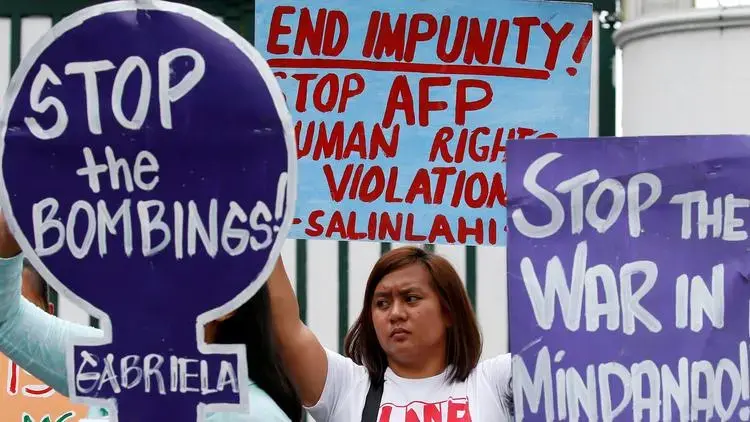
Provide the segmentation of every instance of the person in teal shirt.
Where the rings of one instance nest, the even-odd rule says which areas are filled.
[[[68,396],[68,386],[65,350],[69,339],[74,336],[100,338],[104,333],[98,329],[66,321],[49,314],[23,297],[21,293],[22,283],[23,256],[0,210],[0,351],[21,367],[62,395]],[[246,344],[248,375],[249,413],[238,413],[218,412],[207,415],[206,422],[300,422],[303,418],[303,407],[284,370],[280,365],[271,330],[268,290],[264,286],[246,303],[231,314],[221,320],[213,322],[206,327],[206,342],[217,344]],[[103,409],[91,408],[87,420],[108,421],[107,411]]]

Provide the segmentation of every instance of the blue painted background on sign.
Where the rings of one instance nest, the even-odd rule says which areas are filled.
[[[750,228],[750,186],[746,173],[750,163],[750,136],[670,136],[658,137],[585,139],[519,143],[509,149],[509,213],[523,215],[530,224],[541,227],[553,221],[561,223],[542,235],[531,236],[515,218],[509,219],[508,268],[510,351],[514,356],[513,373],[516,416],[525,420],[746,420],[750,419],[750,363],[748,359],[748,317],[750,260],[747,239]],[[580,190],[580,196],[555,191],[576,176],[578,182],[566,185]],[[556,200],[565,212],[552,221],[551,210]],[[596,229],[594,212],[609,223]],[[571,206],[572,196],[578,196],[586,206]],[[531,170],[533,163],[546,162],[538,171]],[[535,185],[548,193],[531,193]]]
[[[574,53],[592,17],[591,5],[577,3],[520,1],[486,2],[464,2],[453,0],[407,3],[395,0],[372,2],[290,0],[283,2],[261,0],[256,2],[255,43],[276,73],[295,121],[304,123],[299,143],[305,145],[305,132],[310,122],[325,122],[329,130],[338,121],[343,121],[348,131],[357,122],[363,122],[368,139],[374,125],[382,122],[391,85],[398,75],[406,75],[416,103],[419,97],[418,80],[428,77],[451,77],[450,87],[432,87],[429,94],[432,101],[446,101],[448,110],[429,113],[429,126],[406,125],[403,112],[396,112],[394,123],[401,126],[396,158],[387,158],[382,153],[375,159],[362,159],[357,155],[341,160],[327,159],[313,160],[310,154],[300,154],[299,163],[301,181],[294,225],[290,237],[342,239],[341,231],[327,232],[332,214],[338,210],[344,217],[344,224],[348,224],[351,211],[357,213],[356,232],[367,233],[369,213],[412,214],[414,218],[413,234],[428,234],[437,214],[445,215],[455,237],[458,218],[463,217],[473,226],[476,219],[483,219],[486,232],[490,218],[497,222],[496,245],[505,245],[506,208],[496,203],[491,207],[469,208],[464,200],[456,207],[449,205],[458,179],[448,175],[443,202],[426,203],[421,195],[413,203],[395,202],[388,203],[383,195],[371,203],[349,198],[349,190],[341,202],[333,201],[323,168],[326,164],[331,166],[336,177],[341,177],[347,164],[383,167],[386,177],[391,167],[398,167],[398,180],[393,196],[404,198],[418,168],[453,167],[468,174],[480,173],[491,182],[494,174],[506,175],[502,151],[494,162],[476,162],[469,159],[461,163],[448,163],[439,158],[434,162],[427,161],[436,133],[441,126],[453,128],[456,134],[450,145],[455,147],[461,126],[455,123],[456,86],[458,80],[471,78],[489,82],[493,93],[492,103],[480,111],[468,111],[464,128],[488,127],[492,134],[480,137],[480,145],[491,145],[497,129],[504,128],[503,147],[511,129],[528,128],[536,132],[532,137],[545,133],[553,133],[560,137],[588,136],[589,127],[590,59],[591,43],[587,44],[580,64],[573,60]],[[507,43],[494,43],[505,48],[500,65],[509,68],[532,69],[546,73],[545,62],[551,42],[540,25],[548,23],[553,31],[560,31],[567,22],[573,26],[560,47],[555,67],[546,79],[463,75],[459,72],[480,73],[497,66],[492,64],[467,68],[442,68],[436,52],[437,35],[427,42],[418,43],[412,62],[435,65],[421,73],[402,70],[371,70],[373,63],[391,63],[397,60],[384,54],[381,58],[363,57],[363,45],[375,39],[366,35],[370,17],[374,11],[389,13],[394,23],[398,14],[406,13],[406,27],[415,14],[423,13],[436,19],[438,33],[443,16],[449,17],[453,27],[448,38],[449,46],[454,41],[457,23],[461,17],[472,18],[485,29],[490,18],[495,19],[496,28],[500,28],[502,20],[509,20]],[[341,53],[332,58],[313,54],[308,43],[303,43],[304,51],[296,56],[294,49],[302,8],[307,9],[313,23],[322,7],[335,16],[335,11],[343,11],[347,23],[346,44]],[[317,110],[312,102],[314,84],[307,91],[306,111],[297,110],[296,103],[300,84],[292,75],[316,72],[318,81],[328,73],[335,73],[342,83],[347,75],[358,72],[365,81],[364,92],[350,99],[342,113],[337,106],[330,113]],[[517,54],[520,26],[513,23],[515,18],[538,18],[538,23],[529,30],[529,46],[525,61]],[[325,215],[317,220],[325,232],[311,232],[310,215],[320,209]],[[318,58],[352,60],[344,63],[288,61],[289,59]],[[277,25],[290,26],[289,34],[269,35],[271,26]],[[468,93],[468,100],[478,100],[484,92],[475,88]],[[282,53],[273,48],[273,43],[288,47],[288,52]],[[438,176],[433,175],[430,189],[434,193]],[[274,19],[275,11],[279,13],[289,6],[288,13]],[[455,65],[464,65],[463,50]],[[444,238],[437,238],[434,243],[453,243]],[[426,32],[430,23],[423,22],[419,28]],[[576,68],[575,77],[568,74],[568,67]],[[392,128],[384,129],[387,139],[391,138]],[[484,234],[483,244],[489,244],[489,233]],[[476,244],[476,239],[469,237],[465,243]],[[399,239],[384,239],[405,241],[403,229]],[[480,196],[480,187],[476,184],[475,195]],[[347,226],[347,237],[351,238],[351,226]],[[358,87],[350,77],[350,88]],[[347,70],[359,66],[367,69]]]
[[[246,360],[235,353],[240,349],[215,346],[211,355],[198,350],[203,331],[196,339],[196,317],[238,297],[249,298],[262,284],[292,220],[283,205],[294,198],[279,180],[288,177],[290,185],[295,182],[288,121],[282,122],[272,97],[281,98],[280,91],[269,91],[270,70],[253,62],[249,44],[211,16],[180,5],[160,4],[156,10],[134,10],[134,3],[120,2],[88,9],[56,26],[24,60],[10,87],[2,135],[3,207],[21,231],[23,247],[48,279],[60,282],[79,298],[105,312],[111,321],[113,343],[96,346],[80,345],[72,348],[74,369],[69,369],[71,394],[98,399],[115,398],[120,420],[196,420],[197,404],[246,404]],[[157,368],[164,378],[163,392],[153,376],[141,378],[135,385],[124,389],[124,378],[87,380],[82,374],[104,375],[104,355],[113,353],[115,370],[119,373],[121,360],[131,354],[139,359],[130,365]],[[112,105],[117,71],[126,60],[135,63],[131,77],[121,87],[123,116],[129,120],[135,115],[142,86],[149,101],[145,113],[128,128],[119,123]],[[98,177],[99,192],[79,170],[86,166],[85,152],[88,148],[96,164],[104,165],[108,149],[127,165],[118,171],[119,189],[113,188],[106,165]],[[35,78],[40,74],[55,75],[41,80],[41,100],[64,107],[67,125],[51,139],[41,139],[32,132],[31,117],[45,130],[57,122],[62,108],[40,109],[35,103]],[[97,62],[98,113],[87,113],[87,100],[84,78],[70,62]],[[138,178],[133,166],[140,159],[148,167],[129,193],[125,173]],[[160,93],[159,84],[177,87],[193,72],[203,75],[194,83]],[[108,230],[103,211],[115,220]],[[191,221],[201,220],[203,230],[194,230]],[[142,158],[147,151],[159,165]],[[149,69],[145,80],[141,72],[143,64]],[[171,125],[164,116],[171,109]],[[81,212],[69,219],[76,207]],[[212,238],[205,246],[203,237]]]

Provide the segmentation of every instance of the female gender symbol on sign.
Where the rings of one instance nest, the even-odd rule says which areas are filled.
[[[246,302],[266,279],[291,224],[296,186],[296,159],[291,118],[269,67],[252,46],[215,18],[190,7],[166,2],[140,3],[125,1],[92,6],[60,22],[30,51],[12,80],[0,120],[0,159],[2,163],[0,201],[28,257],[53,284],[102,319],[106,337],[102,343],[69,345],[68,367],[70,395],[86,402],[116,408],[116,421],[202,419],[205,411],[246,409],[246,363],[239,347],[206,346],[201,327]]]

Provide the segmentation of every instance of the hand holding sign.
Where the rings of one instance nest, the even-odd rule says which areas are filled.
[[[90,7],[60,22],[31,51],[14,76],[0,119],[2,174],[2,205],[22,247],[47,280],[87,308],[97,307],[107,338],[99,345],[71,345],[68,358],[71,396],[101,405],[105,399],[116,402],[116,420],[194,420],[203,416],[203,404],[211,404],[210,410],[239,410],[246,405],[246,360],[237,358],[242,349],[204,345],[202,325],[231,311],[252,296],[266,278],[290,226],[294,202],[296,161],[290,117],[268,66],[249,44],[213,17],[186,6],[163,2],[142,6],[128,0]]]

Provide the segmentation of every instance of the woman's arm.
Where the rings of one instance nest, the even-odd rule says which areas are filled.
[[[268,281],[274,334],[277,341],[282,362],[298,392],[304,406],[310,407],[318,403],[325,387],[328,370],[328,359],[325,350],[312,331],[304,325],[300,318],[299,306],[280,256]]]
[[[21,250],[11,233],[3,216],[0,211],[0,351],[21,367],[61,394],[68,396],[66,362],[65,355],[68,341],[72,336],[97,337],[102,336],[102,331],[68,322],[46,313],[21,296],[21,279],[23,264]]]

